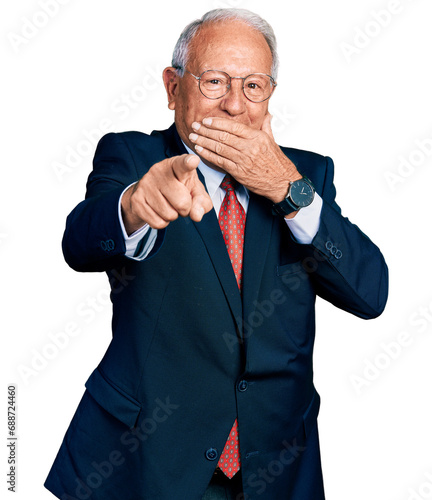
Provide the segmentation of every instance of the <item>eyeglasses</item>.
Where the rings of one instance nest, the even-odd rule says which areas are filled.
[[[262,102],[270,98],[277,84],[270,75],[259,73],[252,74],[245,77],[232,77],[223,71],[215,70],[206,70],[199,77],[186,70],[193,77],[199,82],[199,88],[201,92],[206,98],[213,99],[217,99],[221,98],[228,93],[231,88],[231,79],[239,79],[243,80],[242,90],[247,99],[255,103]]]

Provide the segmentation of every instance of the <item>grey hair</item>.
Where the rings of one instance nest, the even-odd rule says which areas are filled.
[[[237,20],[241,21],[260,32],[264,37],[270,49],[272,57],[272,62],[271,75],[276,81],[278,71],[279,61],[277,53],[277,44],[275,35],[271,26],[263,19],[258,15],[246,9],[228,8],[216,9],[209,11],[200,18],[188,24],[181,34],[175,46],[172,59],[172,67],[176,68],[179,75],[183,77],[188,58],[189,47],[192,40],[201,26],[206,23],[227,21],[228,20]]]

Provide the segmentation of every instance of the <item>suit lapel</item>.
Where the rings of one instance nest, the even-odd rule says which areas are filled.
[[[243,269],[243,320],[247,325],[250,321],[248,319],[254,310],[259,296],[259,292],[263,278],[264,267],[271,237],[272,227],[275,219],[271,211],[271,202],[250,192],[250,198],[246,221]]]
[[[263,272],[270,241],[272,229],[275,219],[271,211],[271,202],[250,192],[250,200],[246,220],[244,253],[243,258],[243,285],[242,296],[239,292],[234,272],[229,258],[216,215],[214,210],[204,216],[203,221],[194,224],[201,236],[211,259],[240,332],[243,332],[243,325],[250,323],[249,318],[254,311],[256,307],[263,278]],[[204,184],[204,180],[199,172],[200,179]],[[247,338],[245,334],[244,341],[247,346]]]
[[[242,310],[241,296],[238,289],[235,276],[226,248],[215,211],[212,210],[204,216],[201,222],[197,223],[192,221],[202,240],[205,246],[230,307],[233,316],[241,332]],[[188,154],[176,130],[174,124],[167,132],[167,139],[166,156],[171,157],[177,155]],[[205,180],[201,173],[197,171],[201,181],[205,186]]]
[[[235,276],[215,212],[213,210],[205,215],[202,221],[198,223],[193,222],[202,239],[212,263],[232,312],[234,318],[241,332],[242,308],[241,297]]]
[[[188,154],[178,134],[174,123],[170,128],[162,132],[165,136],[166,148],[165,152],[167,157],[178,156],[176,155]]]

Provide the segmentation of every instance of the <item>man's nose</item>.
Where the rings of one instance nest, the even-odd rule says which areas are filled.
[[[221,106],[223,110],[234,116],[241,114],[246,110],[246,101],[247,99],[243,91],[243,80],[241,79],[232,78],[229,90],[221,100]]]

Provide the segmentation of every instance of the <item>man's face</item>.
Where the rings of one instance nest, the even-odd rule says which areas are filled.
[[[271,74],[272,58],[270,50],[264,37],[257,31],[240,21],[228,21],[221,23],[214,23],[207,25],[199,31],[190,44],[188,61],[186,69],[195,75],[200,76],[204,71],[212,69],[224,71],[231,76],[238,76],[245,77],[253,73],[262,73]],[[268,100],[260,103],[254,103],[248,100],[242,90],[242,80],[232,80],[230,91],[222,98],[213,100],[207,98],[200,92],[198,82],[195,78],[186,72],[182,78],[175,74],[173,68],[167,68],[164,72],[164,80],[168,96],[170,109],[175,109],[175,123],[181,139],[193,150],[194,146],[188,137],[192,130],[191,126],[193,122],[200,122],[206,117],[222,117],[238,121],[256,129],[260,129],[268,109]]]

